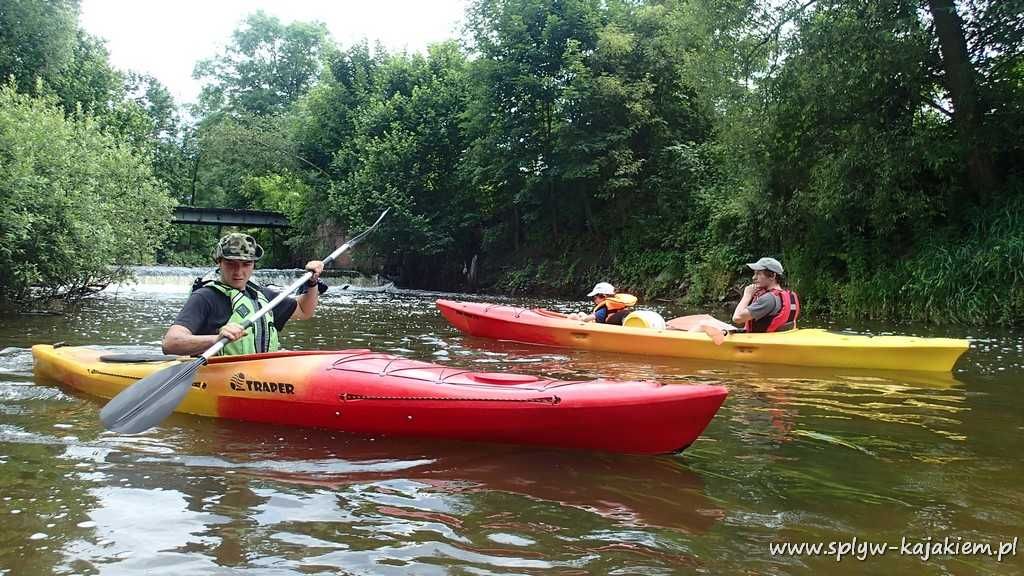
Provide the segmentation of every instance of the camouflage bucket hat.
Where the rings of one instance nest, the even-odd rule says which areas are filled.
[[[213,251],[213,258],[216,262],[221,259],[247,261],[258,261],[263,255],[264,251],[252,236],[240,233],[229,233],[219,240]]]

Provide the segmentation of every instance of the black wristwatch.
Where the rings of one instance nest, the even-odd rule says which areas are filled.
[[[328,286],[323,279],[319,279],[317,282],[313,283],[308,282],[298,290],[298,295],[305,294],[311,287],[316,286],[319,294],[323,294],[328,290]]]

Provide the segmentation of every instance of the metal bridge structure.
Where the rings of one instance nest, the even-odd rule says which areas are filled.
[[[177,206],[171,223],[178,224],[224,226],[258,227],[265,228],[289,228],[290,224],[286,215],[277,212],[267,211],[220,208],[206,208],[190,206]]]

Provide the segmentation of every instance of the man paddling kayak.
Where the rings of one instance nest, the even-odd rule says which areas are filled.
[[[319,277],[323,270],[323,262],[316,260],[309,261],[304,268],[312,272],[306,292],[296,299],[287,299],[274,309],[272,322],[264,315],[248,330],[243,330],[241,324],[277,295],[276,291],[258,285],[250,280],[257,262],[265,252],[252,236],[240,233],[229,233],[219,240],[213,251],[213,259],[218,264],[218,278],[198,282],[188,300],[163,338],[163,350],[165,354],[190,355],[202,353],[224,336],[231,341],[221,350],[220,355],[235,355],[274,351],[280,348],[278,335],[287,321],[307,319],[313,316],[318,303],[319,289]]]
[[[796,293],[783,287],[784,279],[784,270],[780,262],[773,258],[765,257],[746,265],[754,272],[753,283],[744,288],[743,295],[734,312],[732,319],[735,324],[744,325],[744,332],[774,332],[795,329],[800,308],[799,299]]]

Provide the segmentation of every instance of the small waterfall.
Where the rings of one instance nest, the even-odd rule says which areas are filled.
[[[189,293],[195,279],[211,273],[216,267],[129,266],[135,279],[107,287],[105,291],[123,291],[160,293],[173,292]],[[393,283],[377,275],[370,276],[351,270],[326,270],[321,278],[332,288],[355,291],[386,291],[395,289]],[[256,269],[253,278],[258,284],[284,287],[294,281],[302,272],[294,269]]]

